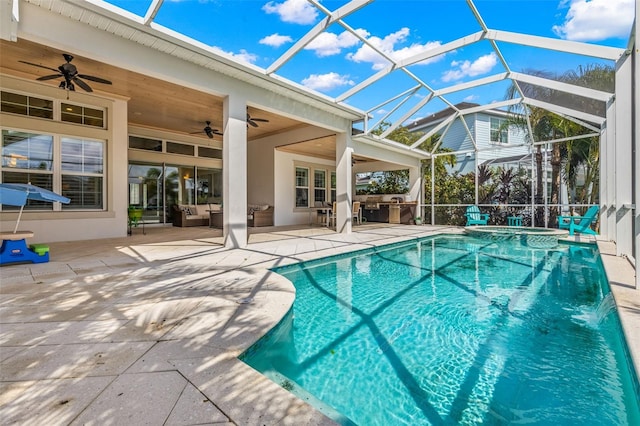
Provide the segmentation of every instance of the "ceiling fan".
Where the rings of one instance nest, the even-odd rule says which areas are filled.
[[[37,78],[36,80],[41,81],[49,80],[59,78],[65,79],[60,83],[59,87],[71,91],[75,91],[75,83],[77,85],[87,92],[93,92],[92,88],[85,82],[82,79],[88,80],[104,84],[112,85],[112,82],[102,78],[84,74],[79,74],[76,66],[71,63],[74,57],[63,52],[63,56],[66,62],[56,69],[41,65],[25,61],[19,61],[19,62],[38,67],[56,72],[56,74],[48,75]]]
[[[247,122],[247,127],[250,125],[254,127],[258,127],[260,126],[256,123],[259,122],[264,122],[266,123],[270,121],[268,119],[258,118],[252,118],[248,111],[247,112],[246,120]]]
[[[206,121],[206,125],[203,129],[202,131],[194,132],[189,133],[192,134],[197,134],[202,133],[206,134],[209,138],[213,138],[215,136],[213,135],[218,135],[222,136],[224,134],[223,133],[216,129],[214,129],[210,127],[211,121]]]

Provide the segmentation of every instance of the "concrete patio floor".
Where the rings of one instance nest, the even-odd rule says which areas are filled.
[[[251,234],[247,249],[225,250],[219,230],[204,228],[147,228],[144,236],[137,228],[131,237],[87,242],[51,243],[51,262],[0,267],[0,418],[3,424],[172,425],[217,424],[259,425],[322,425],[334,422],[236,358],[277,323],[289,309],[296,295],[292,284],[267,268],[445,232],[462,232],[461,228],[370,224],[356,227],[348,236],[323,228],[271,228],[266,232]],[[599,245],[637,369],[640,352],[640,291],[633,289],[634,272],[627,260],[611,255],[612,244],[603,242]]]

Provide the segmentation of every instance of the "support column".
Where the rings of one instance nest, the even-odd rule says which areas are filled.
[[[640,18],[640,7],[636,0],[635,15],[636,29],[633,42],[633,49],[631,53],[632,59],[632,89],[634,98],[633,107],[633,119],[630,125],[632,129],[632,149],[634,149],[634,159],[632,168],[634,187],[634,196],[635,210],[633,211],[634,223],[634,248],[633,253],[635,261],[636,281],[636,289],[640,290],[640,220],[640,170],[637,169],[640,164],[640,71],[640,33],[637,28]]]
[[[623,56],[616,65],[616,75],[615,79],[616,95],[615,102],[616,106],[615,113],[615,164],[616,176],[615,180],[616,198],[615,220],[616,226],[616,247],[618,256],[632,256],[633,232],[632,223],[633,217],[632,213],[633,191],[631,179],[632,173],[632,110],[632,61],[630,56]]]
[[[340,233],[352,233],[352,228],[351,212],[353,199],[352,186],[352,155],[353,151],[350,133],[346,132],[337,135],[336,140],[336,199],[337,203],[336,220],[336,231]]]
[[[605,185],[601,185],[601,195],[606,191],[606,205],[602,206],[604,210],[600,216],[601,223],[606,221],[605,227],[606,233],[604,235],[608,241],[617,241],[616,230],[615,215],[617,206],[615,185],[617,172],[615,163],[616,153],[615,119],[616,111],[616,102],[614,101],[607,106],[606,117],[606,125],[601,142],[601,163],[605,165],[606,175],[606,180]]]
[[[228,248],[242,248],[247,246],[248,239],[247,224],[247,139],[246,116],[246,100],[230,94],[223,102],[223,124],[224,128],[223,145],[223,227],[224,246]]]
[[[409,168],[409,195],[411,199],[416,201],[417,205],[416,210],[414,213],[414,217],[420,217],[425,220],[422,215],[423,193],[423,184],[422,167],[421,160],[416,160],[417,165]]]

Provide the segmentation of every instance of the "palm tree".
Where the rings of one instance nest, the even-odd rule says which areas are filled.
[[[591,191],[588,198],[593,202],[596,195],[593,191],[597,188],[597,178],[599,171],[597,164],[599,158],[597,138],[590,138],[588,147],[585,151],[584,143],[574,141],[563,144],[553,143],[551,157],[552,180],[551,191],[551,204],[558,204],[562,178],[570,188],[575,188],[577,171],[586,165],[588,182],[582,192],[582,199],[585,203],[590,186]],[[553,140],[559,137],[579,136],[588,132],[589,130],[567,119],[540,108],[516,106],[510,109],[512,116],[509,124],[514,124],[530,134],[525,117],[529,116],[533,133],[530,137],[533,141]],[[527,74],[559,80],[571,84],[605,91],[613,92],[614,76],[614,69],[605,65],[595,64],[568,71],[559,77],[547,72],[533,70],[525,71]],[[542,100],[598,115],[604,115],[605,103],[573,94],[562,94],[554,90],[520,82],[520,89],[527,97]],[[536,189],[536,204],[542,204],[542,157],[541,146],[538,144],[536,152],[537,182]],[[519,95],[518,88],[513,84],[507,91],[506,97],[510,99]],[[556,208],[551,208],[551,223],[555,222]],[[535,219],[539,223],[541,216]]]

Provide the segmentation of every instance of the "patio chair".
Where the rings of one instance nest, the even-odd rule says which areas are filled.
[[[332,227],[336,227],[337,206],[337,202],[334,201],[332,205],[332,210],[330,211],[329,222],[328,226]]]
[[[558,216],[558,227],[561,229],[569,229],[569,235],[574,235],[575,231],[581,234],[593,235],[597,235],[595,231],[591,229],[590,225],[598,219],[599,206],[590,206],[583,216]]]
[[[360,225],[362,222],[362,217],[360,208],[361,202],[359,201],[354,201],[352,205],[352,220],[356,219],[356,224]]]
[[[584,216],[562,215],[558,215],[558,228],[563,229],[570,230],[570,222],[579,222],[581,218],[593,215],[593,214],[597,215],[599,208],[598,206],[592,206],[585,212]]]
[[[465,215],[467,219],[466,226],[479,225],[487,225],[489,217],[489,214],[481,213],[479,207],[475,205],[471,205],[473,206],[468,206]]]

